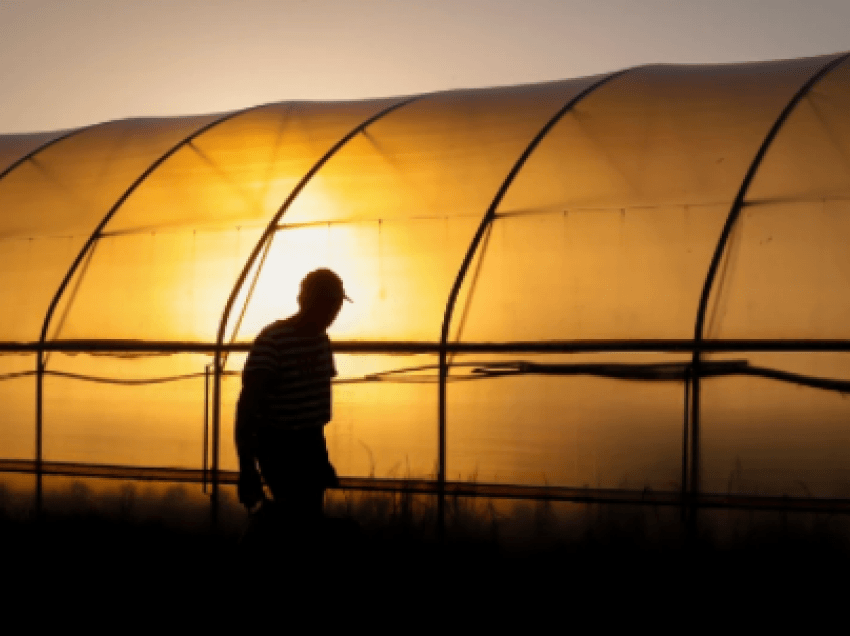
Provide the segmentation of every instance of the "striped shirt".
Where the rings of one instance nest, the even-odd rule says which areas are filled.
[[[272,372],[272,379],[264,399],[260,425],[291,430],[324,426],[331,418],[331,379],[336,373],[328,337],[325,333],[314,335],[305,335],[299,332],[296,320],[291,318],[273,323],[262,330],[252,346],[244,368],[245,373],[256,370]]]

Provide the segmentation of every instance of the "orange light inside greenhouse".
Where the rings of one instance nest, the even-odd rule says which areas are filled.
[[[328,333],[337,351],[333,419],[326,429],[331,457],[341,477],[474,478],[488,484],[725,492],[733,487],[749,492],[843,497],[850,486],[850,410],[843,395],[850,389],[850,255],[850,60],[836,56],[734,65],[649,65],[607,75],[520,86],[443,92],[387,100],[278,103],[224,115],[115,121],[61,134],[0,136],[0,299],[0,397],[5,407],[1,433],[3,461],[73,462],[88,465],[234,470],[233,417],[247,347],[265,325],[297,312],[298,285],[307,271],[326,266],[339,273],[351,298]]]

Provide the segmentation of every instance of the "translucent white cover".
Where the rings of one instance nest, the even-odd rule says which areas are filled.
[[[769,131],[798,91],[837,55],[816,58],[735,65],[652,65],[616,74],[540,84],[355,102],[279,103],[225,115],[117,121],[82,129],[34,153],[0,179],[0,338],[6,352],[23,342],[26,353],[0,356],[0,394],[7,409],[0,433],[6,458],[34,457],[35,376],[37,342],[51,300],[94,230],[110,215],[61,295],[47,335],[48,343],[80,339],[104,349],[135,339],[165,350],[179,342],[213,346],[225,319],[224,342],[249,343],[265,324],[295,312],[299,280],[314,267],[338,270],[354,303],[346,304],[329,335],[348,347],[377,343],[380,353],[339,354],[333,420],[327,430],[331,456],[343,475],[430,476],[437,459],[438,395],[435,349],[452,287],[485,215],[503,186],[508,185],[462,283],[449,334],[452,342],[501,344],[589,341],[628,343],[650,339],[692,339],[702,285],[733,203]],[[721,261],[708,306],[705,335],[708,339],[850,340],[848,233],[850,227],[850,64],[846,60],[817,81],[794,108],[758,166]],[[583,375],[517,374],[507,378],[462,379],[468,361],[520,360],[518,355],[454,356],[447,412],[448,475],[515,483],[678,488],[686,385],[680,380],[625,380]],[[203,416],[214,406],[202,375],[212,356],[196,353],[127,357],[90,355],[85,344],[77,355],[49,354],[44,385],[44,454],[53,460],[191,467],[202,465]],[[844,410],[840,392],[742,375],[705,379],[702,398],[704,487],[720,492],[735,471],[758,467],[773,493],[798,480],[818,494],[840,493],[845,455]],[[228,356],[221,397],[222,467],[236,468],[231,432],[244,354]],[[843,364],[820,366],[818,353],[744,355],[745,359],[817,376],[847,378]],[[65,132],[0,136],[0,172]],[[685,362],[690,354],[530,355],[531,361]],[[540,131],[571,103],[509,183],[508,176]],[[402,382],[363,377],[412,365],[427,367]],[[433,347],[427,356],[389,355],[421,344]],[[260,256],[236,285],[255,250]],[[817,465],[830,475],[811,476]],[[331,152],[353,130],[358,134]]]

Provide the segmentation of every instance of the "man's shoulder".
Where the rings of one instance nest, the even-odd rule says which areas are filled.
[[[265,340],[292,337],[297,335],[295,325],[290,317],[288,319],[275,321],[262,329],[255,340],[255,342]]]
[[[253,344],[253,349],[271,346],[276,348],[297,347],[330,347],[330,341],[326,333],[318,334],[309,332],[300,325],[295,316],[283,320],[279,320],[266,326],[258,335]]]

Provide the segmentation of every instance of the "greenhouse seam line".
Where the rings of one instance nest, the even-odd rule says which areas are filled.
[[[624,210],[633,211],[651,211],[681,208],[693,209],[702,208],[714,208],[731,204],[729,200],[709,202],[670,202],[651,205],[622,203],[618,205],[598,206],[565,206],[527,210],[504,211],[496,213],[496,218],[518,218],[559,215],[574,213],[620,213]],[[799,203],[810,203],[845,202],[850,201],[850,196],[821,196],[819,197],[805,197],[765,199],[752,199],[743,203],[742,208],[757,208],[763,206],[772,206],[791,205]]]
[[[448,375],[447,346],[452,317],[460,290],[473,259],[488,227],[495,217],[496,210],[519,172],[524,166],[527,160],[554,126],[585,97],[607,82],[628,72],[633,69],[625,69],[604,76],[583,89],[567,101],[546,123],[538,132],[515,162],[499,188],[484,215],[465,255],[447,299],[440,336],[439,363],[438,424],[438,482],[444,486],[446,477],[446,380]],[[444,530],[444,493],[441,487],[438,503],[438,529],[441,537]]]
[[[418,95],[404,99],[398,99],[361,122],[333,145],[302,177],[286,198],[270,221],[248,258],[229,296],[223,311],[216,338],[213,365],[212,430],[212,457],[211,468],[212,478],[213,518],[217,516],[218,481],[220,446],[220,417],[221,398],[222,354],[225,350],[224,345],[225,333],[235,301],[251,269],[264,246],[276,234],[276,227],[293,202],[321,168],[341,149],[353,138],[382,117],[426,96]]]
[[[727,201],[693,203],[673,202],[654,205],[624,203],[619,205],[601,206],[569,206],[545,209],[502,211],[494,214],[497,219],[527,218],[545,216],[553,216],[577,213],[596,213],[601,212],[620,213],[624,210],[645,211],[649,212],[674,208],[714,208],[731,204]],[[370,224],[401,224],[419,221],[443,221],[449,219],[480,219],[477,214],[449,214],[417,215],[394,219],[377,217],[342,219],[278,224],[274,230],[279,231],[325,227]],[[228,226],[207,226],[191,225],[140,226],[129,229],[101,232],[99,238],[112,238],[154,233],[161,234],[203,231],[224,231],[232,229]],[[800,197],[781,199],[752,199],[745,202],[743,208],[756,208],[764,206],[778,206],[817,202],[822,203],[850,201],[850,196],[822,196],[820,197]],[[37,238],[70,238],[66,236],[41,235],[36,237],[30,236],[0,236],[0,241],[27,241]],[[262,226],[263,224],[240,223],[237,227],[242,229]]]
[[[752,161],[738,191],[726,220],[710,263],[699,302],[694,332],[694,340],[697,345],[703,340],[704,325],[709,297],[713,287],[720,261],[726,250],[730,233],[740,215],[747,192],[768,150],[782,127],[796,107],[820,80],[850,57],[850,52],[836,57],[825,64],[804,83],[786,104],[769,130]],[[695,348],[692,359],[693,373],[693,384],[691,394],[691,437],[692,441],[691,456],[691,493],[696,494],[699,489],[699,452],[700,366],[701,358],[699,349]]]
[[[209,130],[244,113],[264,107],[264,104],[243,109],[223,115],[202,126],[183,138],[155,160],[143,173],[136,178],[111,207],[96,227],[71,265],[49,304],[40,335],[36,364],[37,377],[36,386],[36,460],[41,463],[43,456],[43,389],[45,365],[44,354],[44,345],[54,312],[64,292],[77,270],[80,264],[93,247],[105,227],[133,192],[161,165],[179,150]],[[39,477],[37,492],[39,502],[41,495],[41,482]]]
[[[370,224],[400,224],[415,221],[423,221],[434,220],[443,221],[457,219],[472,218],[479,219],[479,216],[471,213],[464,213],[462,214],[450,214],[413,215],[405,217],[395,218],[384,218],[376,217],[360,218],[338,219],[318,221],[308,221],[292,223],[279,223],[274,227],[275,231],[347,225]]]
[[[83,127],[72,130],[54,139],[47,141],[17,160],[0,173],[0,182],[18,167],[24,163],[55,144],[82,133],[93,129],[99,126],[105,126],[113,122],[101,122],[99,123]]]

